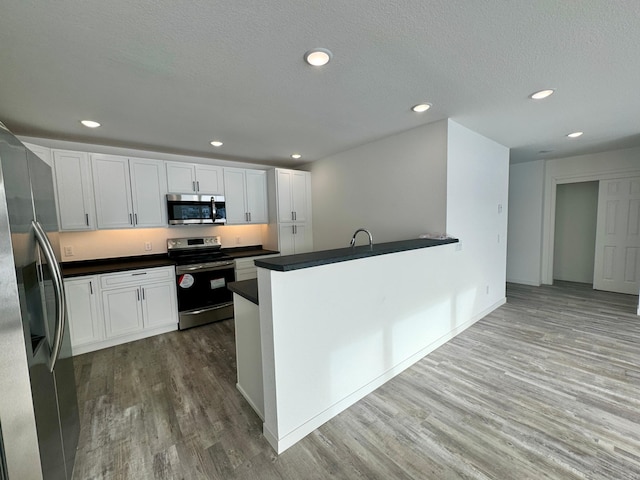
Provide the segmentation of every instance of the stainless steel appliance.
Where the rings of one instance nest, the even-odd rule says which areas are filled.
[[[0,431],[2,454],[0,473],[11,479],[71,479],[78,439],[79,425],[76,390],[68,329],[62,275],[55,255],[59,252],[58,233],[51,167],[22,145],[0,122]]]
[[[179,329],[184,329],[226,319],[233,317],[233,295],[226,287],[227,283],[235,281],[235,260],[221,251],[220,237],[212,237],[184,238],[168,239],[167,244],[168,254],[170,258],[176,261],[176,277],[179,317]]]
[[[167,194],[166,198],[167,202],[168,219],[169,225],[226,224],[226,212],[225,197],[221,195],[172,194]]]

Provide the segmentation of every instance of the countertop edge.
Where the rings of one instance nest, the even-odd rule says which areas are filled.
[[[284,272],[315,267],[335,263],[401,252],[450,244],[459,242],[458,238],[449,238],[445,239],[415,239],[393,242],[389,242],[371,246],[350,247],[332,250],[327,250],[302,254],[285,256],[263,260],[255,259],[255,266],[271,270]]]
[[[231,282],[226,287],[232,292],[239,295],[249,301],[259,306],[258,290],[258,286],[257,279],[248,279],[246,280]]]

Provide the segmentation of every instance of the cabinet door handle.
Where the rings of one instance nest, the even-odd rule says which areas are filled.
[[[137,226],[138,222],[137,213],[135,213],[134,216],[134,224],[136,224]]]
[[[133,225],[133,220],[132,215],[133,214],[129,213],[130,224]]]
[[[140,301],[140,289],[138,289],[136,290],[137,296],[137,301]]]
[[[141,288],[142,294],[142,299],[145,300],[145,291],[144,287]]]
[[[294,221],[297,220],[297,213],[295,210],[293,213],[294,218],[293,219]]]
[[[92,281],[89,281],[90,293],[90,295],[93,295]]]
[[[291,211],[291,217],[292,221],[295,220],[295,215],[293,211]]]
[[[295,225],[292,225],[292,234],[295,234]]]
[[[89,226],[89,217],[88,213],[85,213],[85,216],[86,226]]]
[[[197,191],[196,188],[196,186],[195,181],[192,181],[192,189],[195,193]]]
[[[198,193],[200,189],[199,182],[199,181],[196,181],[196,191],[198,191]]]
[[[146,272],[139,272],[137,273],[133,273],[130,275],[135,276],[145,275],[148,273]]]
[[[248,215],[249,222],[251,222],[251,212],[249,212]]]

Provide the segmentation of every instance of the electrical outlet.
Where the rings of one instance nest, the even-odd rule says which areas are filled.
[[[148,242],[145,242],[144,247],[145,251],[152,251],[152,243],[150,241],[146,241]]]
[[[462,244],[461,242],[457,242],[455,247],[455,251],[462,251],[463,247],[462,249]]]
[[[74,256],[74,251],[73,246],[65,246],[64,248],[64,252],[65,256]]]

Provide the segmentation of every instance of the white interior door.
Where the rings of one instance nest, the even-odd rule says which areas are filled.
[[[632,177],[600,181],[598,205],[598,222],[596,238],[595,266],[594,271],[594,289],[637,295],[640,288],[640,177]]]

